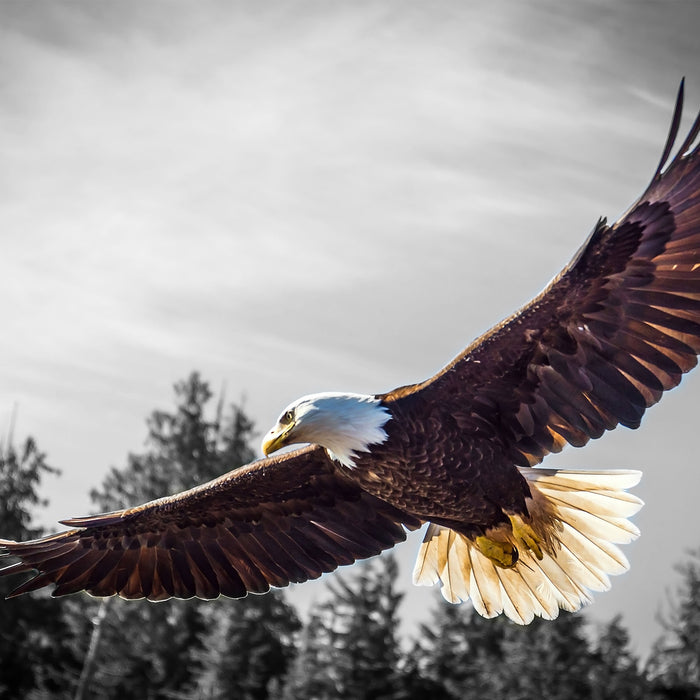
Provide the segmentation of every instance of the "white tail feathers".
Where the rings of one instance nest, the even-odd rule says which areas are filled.
[[[533,528],[545,540],[542,559],[538,559],[531,550],[511,540],[518,547],[519,559],[513,568],[501,568],[482,553],[468,537],[440,525],[430,524],[420,548],[413,576],[414,584],[422,585],[442,584],[441,591],[446,600],[456,603],[470,598],[477,612],[488,618],[504,613],[518,624],[529,624],[535,615],[548,619],[557,618],[560,609],[575,611],[592,600],[590,591],[604,591],[610,588],[609,575],[622,573],[630,567],[627,559],[615,544],[626,544],[638,537],[640,531],[627,519],[642,508],[643,501],[625,491],[639,482],[642,473],[635,471],[568,471],[522,467],[521,472],[529,482],[533,496],[528,502]],[[504,530],[499,533],[505,540],[513,534]]]

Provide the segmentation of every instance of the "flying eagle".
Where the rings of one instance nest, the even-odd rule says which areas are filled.
[[[684,86],[681,82],[670,130],[657,170],[642,197],[612,226],[602,218],[568,266],[529,304],[473,342],[465,351],[429,380],[380,395],[322,393],[303,397],[285,409],[261,445],[266,456],[292,444],[311,443],[305,447],[256,461],[191,490],[122,511],[61,521],[73,529],[29,542],[0,541],[4,553],[19,560],[0,571],[0,575],[37,571],[10,594],[14,596],[55,583],[54,597],[84,590],[93,595],[140,599],[240,597],[307,580],[394,546],[410,531],[428,523],[412,579],[419,585],[440,584],[445,599],[455,602],[471,599],[476,610],[488,618],[503,612],[518,623],[557,616],[560,608],[572,611],[591,600],[591,592],[609,588],[609,575],[624,572],[629,564],[616,544],[629,542],[640,534],[629,519],[643,504],[627,491],[641,477],[637,471],[567,471],[535,467],[551,452],[559,452],[567,443],[579,447],[619,425],[637,428],[645,411],[696,364],[700,348],[700,145],[693,145],[700,131],[700,114],[669,164],[681,118]]]

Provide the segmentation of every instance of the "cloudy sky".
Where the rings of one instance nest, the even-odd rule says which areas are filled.
[[[641,191],[657,166],[680,76],[687,75],[687,125],[700,104],[700,3],[693,0],[546,0],[489,2],[380,0],[375,2],[158,2],[8,2],[0,4],[0,282],[3,332],[0,344],[0,425],[7,426],[16,407],[18,440],[31,433],[64,475],[45,484],[51,506],[37,516],[43,524],[92,511],[87,490],[144,443],[146,416],[155,408],[172,406],[172,384],[198,368],[215,389],[225,384],[230,399],[245,398],[245,406],[262,433],[293,398],[317,390],[382,391],[430,376],[484,330],[536,294],[577,249],[600,214],[615,219]],[[633,569],[597,599],[589,614],[599,622],[621,610],[642,654],[660,629],[654,619],[679,580],[673,569],[698,545],[695,505],[700,372],[649,413],[640,431],[618,430],[582,451],[570,449],[546,465],[587,468],[632,467],[646,471],[637,493],[648,503],[637,519],[644,536],[627,550]],[[404,579],[409,580],[416,539],[401,549]],[[414,609],[432,605],[424,590],[408,598]],[[320,589],[311,584],[294,591],[295,602]]]

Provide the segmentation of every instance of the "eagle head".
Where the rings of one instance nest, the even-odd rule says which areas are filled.
[[[349,468],[354,467],[357,452],[368,452],[370,445],[384,442],[388,437],[383,427],[391,417],[389,411],[376,396],[330,392],[304,396],[288,406],[282,413],[276,424],[266,435],[262,444],[262,451],[266,456],[285,446],[300,443],[315,443],[325,448],[331,457]]]

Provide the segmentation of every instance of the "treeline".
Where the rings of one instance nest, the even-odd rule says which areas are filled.
[[[337,698],[403,700],[481,698],[528,700],[700,698],[700,556],[691,557],[683,570],[684,582],[663,638],[658,640],[644,667],[630,650],[628,634],[618,618],[594,634],[582,615],[562,614],[557,620],[520,627],[503,618],[484,620],[467,605],[451,606],[436,598],[432,618],[411,641],[398,638],[401,593],[396,590],[397,567],[394,557],[385,555],[328,578],[325,597],[315,605],[304,623],[280,590],[240,600],[144,602],[113,599],[98,600],[82,594],[52,600],[44,591],[0,602],[0,698],[160,698],[326,700]],[[148,420],[149,439],[144,453],[129,455],[126,466],[113,470],[91,494],[96,510],[112,510],[192,487],[252,459],[253,425],[239,406],[211,406],[213,397],[207,384],[195,373],[175,387],[175,411],[155,411]],[[54,472],[32,438],[17,449],[9,438],[0,448],[0,537],[25,540],[43,534],[32,522],[42,478]],[[14,582],[0,579],[0,595],[6,596]]]

